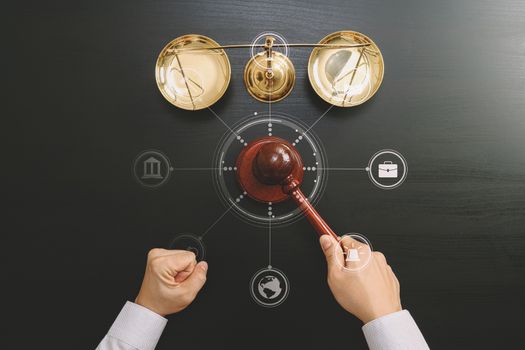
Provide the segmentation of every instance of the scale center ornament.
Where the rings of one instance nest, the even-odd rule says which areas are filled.
[[[253,54],[244,69],[244,83],[249,94],[260,102],[271,103],[281,101],[290,94],[295,84],[296,75],[294,65],[288,57],[289,48],[313,48],[308,64],[308,77],[315,92],[326,102],[339,107],[349,107],[358,105],[370,99],[377,91],[382,82],[384,73],[384,63],[380,50],[372,40],[363,34],[352,31],[340,31],[328,35],[317,44],[305,43],[286,43],[282,37],[275,33],[262,34],[251,44],[220,45],[210,38],[200,35],[184,35],[173,40],[160,52],[156,65],[156,79],[159,90],[168,101],[179,108],[190,110],[197,110],[209,107],[219,100],[227,90],[231,77],[231,69],[226,50],[244,48],[251,48]],[[259,53],[254,49],[263,49]]]

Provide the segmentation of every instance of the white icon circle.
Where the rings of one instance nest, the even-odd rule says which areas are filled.
[[[397,151],[390,149],[386,149],[376,152],[371,158],[366,169],[366,170],[372,183],[382,189],[393,189],[399,187],[406,179],[408,172],[408,167],[407,162],[403,155]],[[389,160],[379,161],[385,158]]]
[[[201,261],[204,260],[206,251],[203,243],[201,238],[194,235],[190,233],[185,233],[175,236],[170,244],[169,249],[185,250],[190,251],[194,253],[197,261]]]
[[[133,172],[136,179],[143,186],[150,188],[158,187],[166,183],[170,176],[170,174],[173,169],[170,164],[169,160],[162,152],[155,150],[147,150],[140,153],[135,159],[133,165]]]
[[[362,270],[369,264],[372,258],[372,252],[373,250],[370,242],[364,235],[357,233],[349,233],[342,236],[338,245],[334,245],[334,255],[337,263],[344,271],[355,272]],[[344,264],[340,262],[344,260]]]
[[[285,301],[289,294],[290,288],[290,284],[285,274],[282,271],[270,266],[260,270],[254,274],[250,281],[250,294],[255,302],[259,305],[265,307],[270,308],[278,306]]]
[[[281,34],[274,32],[263,32],[258,35],[252,42],[250,49],[250,54],[253,59],[255,57],[262,52],[257,46],[263,44],[267,36],[274,37],[275,41],[274,45],[282,46],[279,48],[274,47],[273,50],[281,52],[284,56],[289,57],[289,47],[287,42],[285,38]],[[264,69],[268,68],[262,65],[257,61],[255,61],[256,65]]]

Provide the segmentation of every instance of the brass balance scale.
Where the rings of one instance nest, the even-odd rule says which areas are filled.
[[[341,237],[331,229],[314,207],[321,193],[326,176],[326,160],[322,148],[310,130],[316,123],[306,127],[293,117],[271,112],[272,103],[284,100],[294,88],[296,76],[294,65],[288,56],[289,48],[312,48],[308,63],[308,77],[314,91],[331,106],[350,107],[364,103],[376,93],[382,83],[384,72],[383,58],[377,45],[365,35],[352,31],[341,31],[330,34],[316,44],[288,43],[278,33],[262,33],[250,44],[221,45],[206,36],[198,35],[187,35],[176,38],[163,48],[156,63],[156,82],[163,96],[172,104],[180,108],[193,111],[208,108],[229,130],[220,141],[213,164],[213,177],[220,196],[228,207],[218,220],[231,209],[247,222],[268,227],[269,243],[268,267],[257,271],[250,280],[250,293],[255,302],[264,307],[277,307],[287,298],[290,288],[286,275],[271,264],[271,234],[273,225],[284,225],[304,215],[319,235],[329,235],[339,240],[344,256],[344,270],[355,271],[364,268],[371,258],[371,244],[364,236],[352,234]],[[231,78],[231,67],[226,50],[250,48],[251,57],[244,68],[244,84],[249,94],[258,101],[268,104],[268,114],[248,118],[235,126],[229,127],[210,107],[225,94]],[[175,239],[170,248],[185,249],[194,248],[198,259],[203,259],[204,251],[202,239],[215,223],[200,236],[182,235]],[[280,285],[275,295],[270,297],[261,292],[261,283],[270,280]]]
[[[156,81],[161,92],[168,101],[177,107],[188,110],[199,110],[209,107],[219,100],[227,90],[231,77],[231,68],[226,50],[245,48],[251,48],[252,56],[244,68],[244,82],[249,95],[262,102],[271,103],[280,101],[287,97],[294,87],[296,74],[293,63],[287,56],[289,48],[313,48],[308,64],[308,77],[315,92],[328,103],[340,107],[352,107],[363,103],[374,95],[381,84],[384,73],[384,63],[380,50],[372,40],[363,34],[352,31],[341,31],[330,34],[316,44],[287,43],[276,35],[265,35],[251,44],[220,45],[212,39],[202,35],[184,35],[173,40],[161,51],[156,64]]]
[[[161,93],[172,104],[185,110],[197,110],[208,108],[222,97],[228,87],[231,77],[231,66],[225,50],[244,48],[251,48],[251,58],[244,68],[244,83],[249,94],[260,102],[271,103],[281,101],[289,95],[294,87],[296,75],[294,65],[288,57],[289,48],[294,47],[313,47],[308,64],[308,76],[314,91],[329,104],[340,107],[350,107],[364,103],[376,93],[383,79],[384,65],[380,50],[372,40],[363,34],[352,31],[342,31],[328,35],[316,44],[288,44],[280,35],[262,34],[251,44],[220,45],[210,38],[200,35],[187,35],[174,39],[161,52],[156,63],[156,80]],[[246,144],[237,156],[235,170],[238,185],[247,196],[257,202],[271,205],[291,199],[307,218],[319,235],[328,234],[337,239],[337,235],[322,218],[301,190],[304,171],[302,157],[295,144],[271,134],[267,136],[257,137]]]

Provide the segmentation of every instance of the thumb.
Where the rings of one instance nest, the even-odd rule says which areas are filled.
[[[333,268],[337,267],[337,260],[339,260],[340,266],[344,266],[344,258],[342,249],[336,239],[329,235],[323,234],[320,238],[320,244],[326,259],[329,270]]]
[[[186,279],[182,284],[184,288],[196,294],[204,286],[207,277],[208,265],[205,261],[200,261],[195,267],[190,275]]]

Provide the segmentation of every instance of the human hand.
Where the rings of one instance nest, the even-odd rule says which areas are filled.
[[[357,317],[365,324],[377,318],[394,312],[401,311],[400,292],[400,285],[391,268],[387,263],[383,254],[379,252],[373,252],[370,261],[366,267],[358,271],[348,271],[343,268],[346,264],[341,243],[346,246],[363,244],[346,235],[339,243],[330,235],[322,235],[319,240],[327,261],[328,269],[328,284],[336,300],[344,309]]]
[[[187,307],[195,298],[197,294],[205,283],[208,267],[207,263],[203,261],[197,263],[196,258],[194,253],[182,250],[168,250],[157,248],[152,250],[148,253],[147,264],[145,274],[141,288],[135,302],[136,303],[143,306],[164,317],[164,316],[181,311]]]

